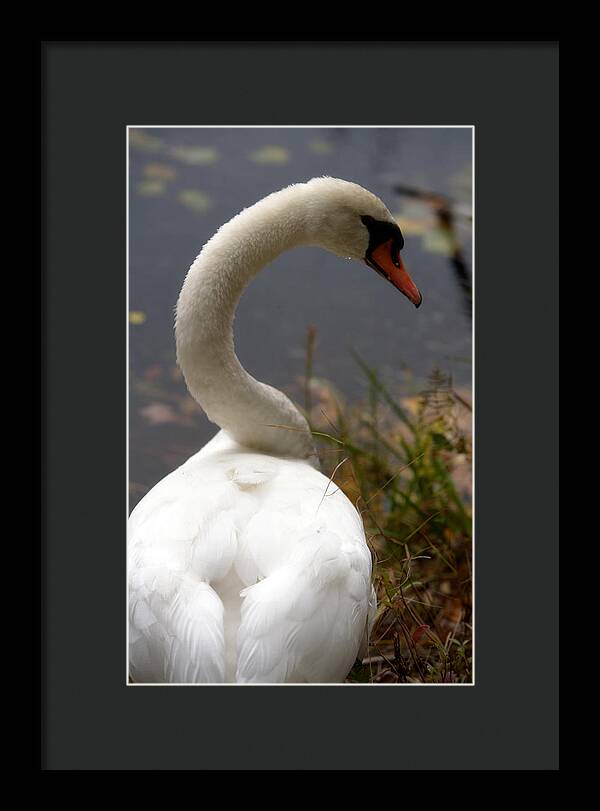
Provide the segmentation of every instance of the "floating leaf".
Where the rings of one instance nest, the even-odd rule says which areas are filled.
[[[251,153],[249,157],[253,161],[260,164],[283,165],[289,161],[290,157],[289,151],[284,147],[273,145],[267,145]]]
[[[176,176],[176,170],[166,164],[156,163],[150,163],[144,166],[143,172],[144,176],[151,179],[167,181],[173,180]]]
[[[188,208],[196,212],[203,213],[211,208],[212,203],[208,195],[198,190],[188,189],[181,191],[178,196],[179,201]]]
[[[143,375],[144,379],[150,381],[154,381],[161,377],[162,373],[162,367],[158,364],[153,364],[144,371]]]
[[[423,235],[423,245],[424,249],[430,252],[448,256],[454,255],[455,245],[454,241],[449,233],[440,229],[434,229]]]
[[[180,422],[180,418],[169,404],[154,402],[140,409],[140,413],[149,424],[153,425],[157,425],[169,423],[176,423]]]
[[[315,139],[309,142],[309,149],[316,154],[322,155],[331,154],[333,151],[333,147],[330,142],[322,139]]]
[[[143,196],[154,197],[162,195],[166,189],[164,182],[161,180],[145,180],[137,185],[138,194]]]
[[[139,311],[129,311],[129,323],[136,325],[140,325],[144,323],[147,319],[146,313]]]
[[[188,164],[193,165],[205,165],[217,163],[218,158],[218,154],[216,149],[212,147],[194,146],[173,146],[168,151],[171,156]]]
[[[149,491],[149,486],[133,481],[129,481],[129,492],[134,494],[139,493],[143,494]]]
[[[163,146],[163,141],[156,137],[150,135],[144,131],[139,129],[131,129],[129,132],[129,142],[131,146],[135,147],[148,152],[157,152],[161,150]]]
[[[159,425],[172,423],[184,427],[194,427],[194,418],[198,414],[199,406],[187,395],[186,399],[191,401],[193,408],[186,402],[183,408],[184,399],[175,398],[177,403],[174,405],[164,402],[154,401],[140,409],[139,413],[150,425]]]

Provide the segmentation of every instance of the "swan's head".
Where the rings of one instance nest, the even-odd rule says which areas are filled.
[[[403,265],[401,254],[404,242],[400,228],[387,208],[378,197],[357,184],[334,178],[325,177],[313,179],[304,185],[308,197],[309,223],[310,232],[319,245],[340,256],[363,261],[397,288],[417,307],[422,303],[422,296]]]

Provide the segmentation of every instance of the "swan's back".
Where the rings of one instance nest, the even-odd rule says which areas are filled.
[[[270,456],[243,449],[221,432],[210,444],[162,481],[139,503],[131,515],[129,529],[130,672],[134,682],[215,683],[226,681],[245,683],[318,682],[343,682],[365,640],[368,623],[375,607],[371,581],[371,559],[360,516],[341,490],[305,461]]]

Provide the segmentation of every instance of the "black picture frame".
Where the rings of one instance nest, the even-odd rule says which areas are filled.
[[[556,770],[558,766],[558,528],[556,495],[558,470],[558,42],[280,42],[41,42],[42,206],[42,362],[43,380],[41,604],[41,768],[45,770]],[[476,149],[475,236],[475,391],[476,685],[462,689],[340,689],[323,686],[283,689],[277,687],[129,689],[124,682],[125,641],[126,397],[126,250],[125,141],[127,124],[474,124]],[[397,76],[401,94],[388,79]]]

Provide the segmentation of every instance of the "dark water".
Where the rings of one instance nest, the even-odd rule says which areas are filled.
[[[351,354],[351,347],[391,383],[417,390],[435,366],[452,376],[457,386],[471,386],[471,323],[450,257],[454,250],[428,202],[397,191],[400,186],[451,197],[457,238],[469,274],[471,267],[471,129],[178,129],[130,130],[129,258],[130,324],[130,454],[131,508],[154,483],[198,449],[216,430],[191,403],[175,367],[173,309],[186,272],[204,243],[223,222],[264,196],[288,184],[324,174],[355,181],[377,194],[398,218],[405,237],[404,262],[425,299],[419,310],[360,262],[351,265],[316,248],[301,248],[282,256],[255,279],[241,301],[236,320],[236,349],[243,364],[254,376],[300,398],[298,380],[303,373],[307,326],[317,327],[314,375],[330,380],[351,402],[363,397],[365,381]]]

